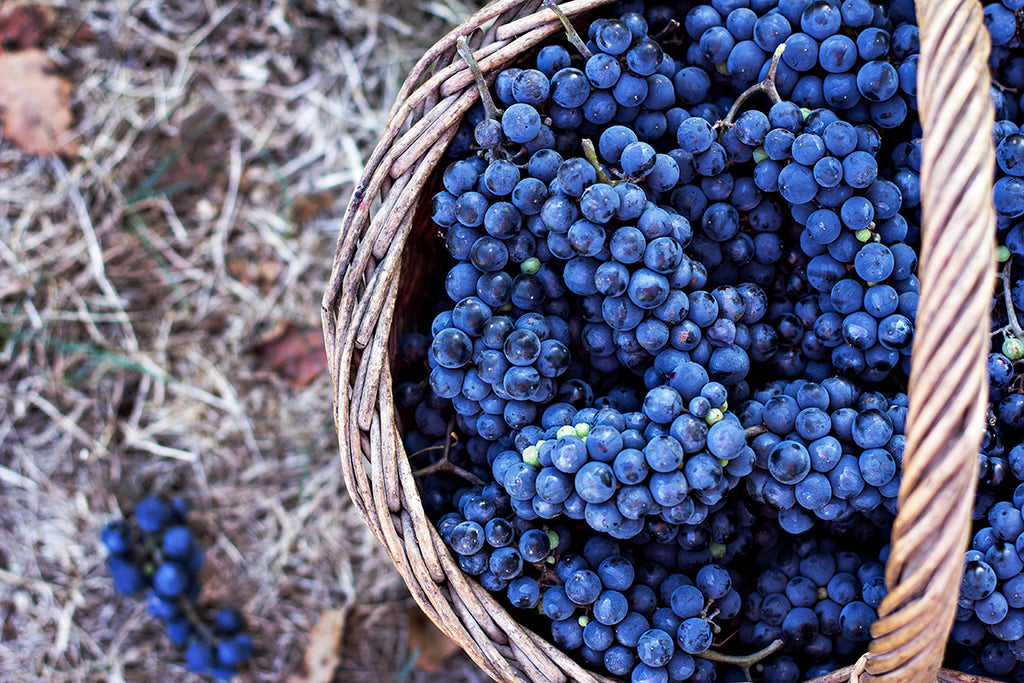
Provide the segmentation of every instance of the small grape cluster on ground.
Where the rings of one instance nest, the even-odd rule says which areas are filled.
[[[4,111],[0,148],[0,592],[0,681],[15,683],[204,681],[186,667],[184,648],[172,642],[163,623],[149,614],[145,600],[116,594],[99,531],[108,520],[128,519],[145,496],[181,496],[190,507],[188,526],[205,552],[199,610],[235,605],[253,642],[253,654],[236,680],[272,683],[306,680],[304,661],[325,621],[343,622],[334,680],[355,683],[488,680],[466,656],[453,656],[432,673],[414,666],[424,646],[409,635],[407,613],[416,604],[345,493],[331,409],[332,387],[326,371],[307,372],[318,360],[320,304],[342,215],[406,74],[429,46],[479,8],[482,2],[368,2],[337,0],[198,2],[0,1],[0,33],[4,55],[14,55],[20,40],[33,41],[68,88],[71,134],[78,154],[37,156],[18,148]],[[294,330],[286,348],[304,352],[296,378],[267,362],[274,330]],[[9,23],[20,7],[45,23]]]
[[[200,571],[204,564],[205,554],[187,525],[187,507],[179,497],[170,501],[148,496],[140,501],[134,511],[134,526],[126,520],[111,521],[102,528],[101,540],[108,552],[107,565],[117,591],[128,596],[143,593],[149,613],[164,624],[169,640],[184,648],[184,660],[188,669],[194,673],[211,675],[215,680],[230,680],[252,655],[253,645],[251,637],[243,632],[242,618],[237,609],[227,606],[214,610],[212,618],[203,619],[200,612],[212,610],[199,604],[202,592]]]
[[[800,681],[854,663],[864,651],[885,592],[884,567],[899,491],[908,407],[907,387],[919,289],[921,130],[917,115],[918,30],[911,1],[713,0],[672,5],[625,2],[575,28],[562,16],[568,35],[487,82],[477,73],[481,100],[466,116],[451,144],[429,211],[451,258],[436,282],[434,317],[398,342],[395,398],[407,451],[418,469],[424,506],[463,570],[500,598],[513,616],[593,671],[638,683],[728,680]],[[997,165],[994,193],[1002,278],[992,300],[991,391],[972,546],[966,556],[957,620],[947,651],[948,667],[1008,680],[1024,679],[1024,386],[1020,373],[1024,336],[1015,311],[1024,307],[1024,183],[1022,2],[1006,0],[983,7],[991,38]]]

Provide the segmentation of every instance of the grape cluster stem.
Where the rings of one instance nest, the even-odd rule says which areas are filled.
[[[784,643],[781,639],[777,639],[761,650],[749,655],[741,656],[726,655],[710,650],[701,653],[695,656],[715,662],[737,666],[741,668],[748,683],[752,683],[751,668],[781,648]]]
[[[484,76],[468,44],[467,36],[460,36],[456,42],[457,49],[460,55],[467,64],[473,76],[479,92],[485,113],[488,118],[500,121],[502,112],[495,104]]]
[[[450,455],[454,434],[455,424],[453,419],[448,426],[442,457],[440,460],[413,473],[414,477],[421,477],[443,471],[453,474],[477,486],[483,486],[485,482],[469,471],[451,462]],[[431,450],[435,450],[441,447],[435,446],[417,451],[414,455]]]
[[[768,427],[762,424],[760,425],[755,425],[745,429],[745,436],[748,441],[757,437],[769,431]]]
[[[211,631],[207,628],[190,601],[180,594],[177,598],[177,603],[190,623],[204,641],[212,645],[216,645],[217,639]],[[165,560],[162,550],[153,535],[146,531],[142,531],[141,535],[144,547],[148,555],[152,560],[154,564],[162,564]]]
[[[1003,289],[1004,301],[1010,326],[1015,337],[1020,340],[1024,341],[1024,331],[1021,327],[1012,301],[1011,288],[1011,277],[1010,273],[1012,260],[1007,260],[999,275],[1002,281]]]
[[[598,182],[612,186],[616,185],[623,181],[610,178],[606,172],[597,155],[596,149],[592,140],[584,138],[581,142],[585,157],[590,164],[594,167],[597,177]]]
[[[593,55],[571,23],[562,9],[552,0],[544,0],[542,6],[552,11],[557,17],[562,24],[569,40],[580,53],[585,60],[589,60]]]
[[[189,621],[199,634],[202,639],[209,645],[216,645],[217,639],[211,631],[206,626],[195,610],[192,604],[186,599],[179,597],[179,605]]]
[[[745,101],[751,97],[759,93],[765,94],[773,104],[779,104],[782,100],[776,85],[776,76],[778,64],[785,49],[785,43],[781,43],[774,52],[766,76],[762,81],[751,86],[741,93],[735,100],[724,119],[720,120],[714,124],[713,129],[718,132],[728,129],[735,123],[735,119]]]
[[[680,23],[676,20],[672,19],[656,34],[651,37],[656,41],[659,41],[672,34],[680,27]]]

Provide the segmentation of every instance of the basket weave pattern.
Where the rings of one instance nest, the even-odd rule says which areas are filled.
[[[611,683],[612,679],[588,672],[540,636],[525,628],[475,581],[466,578],[426,516],[395,419],[390,364],[397,304],[415,283],[412,276],[428,253],[417,248],[433,239],[429,220],[416,219],[431,177],[464,114],[479,97],[468,68],[456,53],[456,39],[465,35],[486,78],[491,78],[562,28],[554,15],[536,0],[496,0],[436,43],[412,70],[391,111],[388,126],[370,159],[343,219],[331,279],[323,299],[323,325],[335,395],[335,417],[346,484],[356,508],[390,556],[422,610],[498,681]],[[870,649],[853,670],[843,670],[819,680],[850,680],[861,676],[896,681],[951,680],[955,675],[938,669],[953,620],[963,555],[967,544],[987,390],[984,360],[988,344],[988,309],[992,289],[995,215],[990,203],[994,154],[991,138],[993,114],[988,94],[988,37],[977,1],[918,0],[917,13],[921,34],[918,100],[923,131],[921,289],[914,346],[903,482],[886,578],[890,590],[873,628]],[[575,0],[559,5],[570,19],[609,4],[612,0]]]

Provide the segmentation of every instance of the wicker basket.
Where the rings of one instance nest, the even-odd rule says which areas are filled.
[[[395,419],[389,361],[398,335],[396,306],[408,307],[436,247],[430,220],[417,215],[431,189],[431,176],[466,110],[479,98],[471,74],[456,52],[456,38],[467,36],[484,75],[492,76],[562,29],[552,11],[540,7],[540,0],[495,0],[433,46],[411,72],[391,112],[390,121],[351,200],[340,231],[332,276],[323,300],[323,324],[335,394],[335,419],[347,488],[360,515],[385,548],[424,612],[497,681],[612,681],[588,671],[537,634],[525,628],[475,580],[467,579],[426,517]],[[885,579],[890,589],[872,629],[873,642],[857,665],[819,680],[855,680],[862,677],[899,681],[978,680],[939,669],[945,643],[954,619],[963,552],[967,545],[987,391],[984,359],[989,343],[988,312],[993,280],[994,216],[990,201],[994,155],[990,133],[993,115],[989,99],[988,38],[976,0],[918,0],[917,13],[921,34],[919,112],[923,128],[921,294],[917,318],[903,482]],[[571,19],[609,4],[612,0],[574,0],[560,6]],[[953,339],[963,342],[951,352]]]

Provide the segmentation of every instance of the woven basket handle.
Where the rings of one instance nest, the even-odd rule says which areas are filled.
[[[992,138],[994,115],[989,93],[991,79],[987,64],[991,45],[980,4],[974,0],[919,0],[915,3],[921,38],[918,74],[918,103],[923,135],[921,179],[922,237],[919,271],[921,287],[915,330],[903,478],[886,577],[890,591],[880,608],[865,666],[866,677],[897,681],[935,681],[955,615],[964,554],[970,534],[971,515],[978,472],[978,454],[988,396],[985,359],[989,348],[989,309],[993,290],[995,217],[991,199],[995,159]]]

